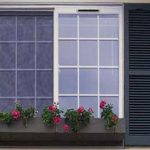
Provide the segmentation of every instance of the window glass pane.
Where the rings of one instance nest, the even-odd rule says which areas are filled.
[[[119,92],[119,73],[118,69],[100,69],[100,91],[98,91],[102,94],[118,94]]]
[[[63,94],[67,93],[65,94],[73,93],[77,93],[77,69],[60,69],[59,74],[59,93]]]
[[[35,68],[35,44],[33,43],[20,43],[22,44],[18,44],[17,47],[17,67],[20,69],[28,69],[26,68],[30,69],[29,68],[31,69]]]
[[[31,16],[21,16],[19,17],[18,15],[17,20],[17,40],[22,41],[34,41],[35,39],[35,17]]]
[[[84,15],[79,15],[79,36],[83,38],[90,38],[88,37],[96,38],[98,33],[98,22],[97,15],[86,14]]]
[[[16,48],[16,44],[12,43],[0,43],[0,69],[6,69],[11,68],[11,69],[15,68],[15,62],[16,64],[15,60],[16,50],[15,52]]]
[[[80,97],[80,101],[79,105],[82,106],[87,110],[90,108],[92,108],[94,112],[93,114],[96,118],[98,115],[98,102],[97,97]]]
[[[0,96],[3,97],[12,97],[10,96],[14,97],[15,95],[15,71],[0,71]]]
[[[80,94],[97,94],[98,84],[98,78],[97,73],[98,75],[97,70],[98,69],[80,69],[79,78],[80,83],[79,84],[80,90]]]
[[[113,106],[113,110],[115,114],[119,115],[119,107],[118,109],[119,103],[119,98],[117,97],[100,97],[100,101],[103,100],[105,100],[107,104],[112,104]],[[100,111],[101,111],[101,110],[100,109]]]
[[[37,64],[37,68],[43,68],[48,69],[48,68],[50,69],[51,68],[52,70],[53,66],[53,44],[51,43],[38,43],[37,46],[37,51],[36,49],[37,53],[37,60],[36,58]]]
[[[49,98],[50,99],[44,98],[42,99],[37,99],[36,102],[36,106],[38,109],[37,117],[38,115],[40,118],[43,112],[43,109],[48,106],[53,104],[53,99]]]
[[[80,41],[79,50],[79,59],[80,57],[79,61],[81,62],[79,62],[82,67],[82,65],[85,66],[95,66],[93,65],[97,66],[98,65],[97,61],[98,62],[97,56],[98,54],[98,50],[97,41]]]
[[[37,71],[37,79],[36,77],[37,81],[36,79],[37,84],[36,88],[37,92],[37,96],[42,97],[42,96],[45,97],[53,97],[53,71]]]
[[[100,41],[99,44],[99,48],[100,54],[99,52],[100,56],[100,65],[103,66],[118,66],[119,62],[119,52],[118,41]]]
[[[16,18],[13,16],[0,16],[0,41],[15,41],[16,39]]]
[[[118,15],[114,15],[104,14],[103,15],[99,15],[100,19],[99,17],[99,36],[102,38],[118,38],[118,34],[119,30],[118,25]]]
[[[37,23],[36,27],[37,37],[36,36],[37,40],[38,41],[53,41],[53,17],[51,16],[37,16],[36,19],[36,23]]]
[[[59,41],[59,65],[77,65],[77,41],[72,41],[68,40],[70,41]]]
[[[63,38],[71,37],[75,37],[73,38],[77,37],[77,15],[59,15],[59,37],[65,37]]]
[[[34,71],[18,71],[17,74],[17,95],[21,97],[28,96],[35,96],[35,75]]]
[[[59,97],[59,108],[65,112],[67,109],[72,109],[70,108],[77,109],[77,97]]]
[[[17,102],[21,104],[24,109],[25,107],[25,109],[30,107],[34,107],[35,101],[35,99],[31,98],[30,99],[26,98],[22,98],[18,100],[19,101]]]
[[[15,107],[15,99],[1,98],[0,101],[0,112],[8,112],[12,111]]]

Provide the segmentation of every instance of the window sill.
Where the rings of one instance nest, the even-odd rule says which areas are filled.
[[[43,146],[49,145],[53,146],[55,145],[59,146],[60,145],[68,146],[77,145],[99,145],[120,145],[119,143],[123,144],[122,143],[123,139],[124,139],[125,129],[125,123],[124,119],[120,119],[117,127],[115,133],[111,130],[105,130],[104,126],[104,122],[103,119],[92,119],[90,123],[86,127],[82,129],[78,135],[76,135],[72,133],[64,133],[63,129],[63,125],[62,125],[55,127],[46,127],[42,122],[41,118],[36,118],[29,122],[27,128],[25,128],[22,121],[19,121],[12,124],[8,126],[4,124],[0,124],[0,135],[1,145],[30,145],[38,146],[39,145],[45,145]]]

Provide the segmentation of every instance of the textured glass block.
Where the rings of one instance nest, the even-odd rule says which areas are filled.
[[[36,106],[37,112],[38,110],[37,116],[41,117],[42,113],[43,113],[43,109],[46,107],[48,107],[48,106],[53,104],[53,99],[49,98],[50,99],[46,99],[42,98],[44,99],[36,99]]]
[[[93,115],[94,117],[98,117],[98,98],[96,97],[80,97],[79,105],[82,106],[87,110],[90,108],[92,108],[93,112],[94,111]]]
[[[119,92],[119,70],[117,69],[100,69],[100,91],[98,91],[102,94],[118,94]]]
[[[33,43],[20,43],[22,44],[18,44],[17,49],[17,65],[19,69],[28,69],[26,68],[30,69],[34,69],[35,67],[35,44]]]
[[[35,85],[37,85],[36,89],[37,93],[37,96],[42,97],[53,97],[53,71],[37,71],[37,75],[36,80],[37,84]]]
[[[65,112],[66,112],[67,109],[77,109],[77,97],[59,97],[59,108]]]
[[[77,41],[72,41],[68,40],[70,41],[59,41],[59,65],[77,65]]]
[[[21,98],[23,99],[19,99],[18,102],[23,106],[21,107],[26,108],[35,107],[35,99],[30,99],[32,98],[28,99],[30,98]]]
[[[114,113],[117,115],[119,115],[119,98],[117,97],[101,97],[99,98],[100,102],[103,100],[105,100],[107,104],[112,104]],[[100,108],[100,113],[102,111]]]
[[[0,41],[15,41],[16,39],[16,17],[14,16],[0,16]]]
[[[98,46],[97,41],[80,41],[79,44],[79,64],[82,66],[97,66],[98,64],[98,56],[97,58],[98,52]]]
[[[28,96],[35,96],[35,75],[34,71],[18,71],[17,74],[17,95],[21,97]]]
[[[37,55],[37,61],[36,59],[37,63],[37,68],[42,69],[40,68],[44,68],[46,69],[51,68],[52,70],[53,66],[53,44],[51,43],[38,43],[37,46],[37,51],[36,49]]]
[[[60,69],[59,72],[59,93],[65,94],[66,92],[66,94],[69,93],[67,94],[72,93],[77,93],[77,69]]]
[[[104,15],[100,15],[99,24],[100,24],[99,27],[99,36],[102,38],[118,38],[119,33],[119,29],[118,25],[119,27],[118,20],[118,15],[112,15],[106,14]]]
[[[83,38],[97,38],[98,32],[98,22],[97,15],[87,14],[82,15],[84,14],[80,15],[79,16],[79,36]]]
[[[9,97],[13,96],[11,97],[15,96],[15,71],[0,71],[0,96],[3,97]]]
[[[12,111],[15,107],[15,99],[11,99],[5,98],[2,99],[1,97],[0,102],[0,112],[8,112]]]
[[[37,35],[37,41],[53,41],[53,16],[37,16],[36,19],[36,24],[37,22],[36,27],[37,31],[36,29]]]
[[[34,41],[35,39],[35,17],[33,16],[18,16],[17,19],[17,39],[20,41]]]
[[[70,15],[62,14],[64,15],[59,15],[59,37],[63,37],[65,38],[69,37],[67,38],[72,37],[72,38],[75,37],[73,38],[77,37],[77,15]]]
[[[97,94],[98,86],[98,82],[97,69],[80,69],[79,77],[80,85],[79,83],[80,90],[79,88],[80,94]]]
[[[118,43],[119,45],[118,41],[100,41],[99,45],[99,49],[100,53],[99,51],[100,57],[99,56],[100,60],[100,65],[103,66],[118,66],[119,64],[119,49],[118,45],[119,47]]]
[[[16,44],[6,43],[1,43],[0,46],[0,69],[10,69],[8,68],[14,69],[15,67],[15,63],[16,63],[15,59],[16,51],[15,52],[16,48]]]

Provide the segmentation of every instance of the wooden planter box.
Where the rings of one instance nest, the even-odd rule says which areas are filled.
[[[63,128],[63,124],[57,126],[47,127],[43,124],[41,118],[35,118],[28,122],[28,125],[26,129],[24,126],[22,120],[15,122],[12,124],[8,126],[5,124],[0,124],[0,145],[34,145],[38,146],[39,145],[43,145],[47,146],[48,145],[52,146],[57,145],[57,146],[62,145],[66,146],[77,145],[75,146],[82,145],[96,145],[94,146],[101,145],[121,145],[123,141],[125,132],[125,123],[124,119],[120,119],[117,127],[116,128],[115,132],[112,130],[105,130],[104,125],[104,120],[102,119],[92,119],[91,122],[76,135],[70,132],[68,133],[64,133]]]

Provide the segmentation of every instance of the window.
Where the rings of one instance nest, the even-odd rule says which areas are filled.
[[[69,10],[63,11],[59,11],[58,16],[58,24],[59,28],[58,35],[58,85],[58,93],[59,107],[65,110],[69,108],[76,108],[80,106],[84,106],[86,108],[92,107],[94,111],[94,117],[100,117],[99,103],[103,99],[113,104],[115,113],[121,117],[123,113],[119,109],[119,105],[121,106],[122,101],[120,80],[121,78],[121,69],[120,68],[122,64],[121,60],[119,58],[121,55],[121,35],[120,31],[121,27],[121,12],[103,7],[103,9],[97,8],[100,9],[100,13],[86,12],[80,13],[77,8],[74,13]]]
[[[14,106],[16,100],[20,100],[24,107],[31,105],[35,107],[40,113],[43,108],[46,104],[52,103],[53,93],[53,14],[44,12],[11,12],[1,12],[0,17],[0,76],[1,80],[0,81],[0,111],[10,111]]]

